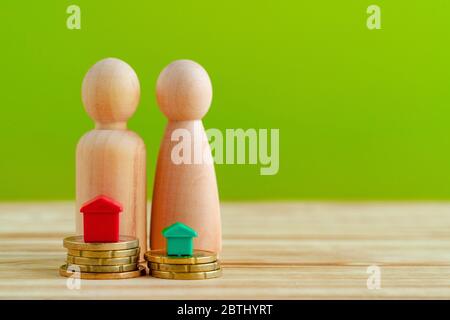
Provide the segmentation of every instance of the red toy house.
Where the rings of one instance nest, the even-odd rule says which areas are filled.
[[[120,223],[119,215],[123,209],[121,204],[105,196],[100,195],[89,201],[81,207],[80,211],[83,215],[84,235],[84,242],[115,242],[119,241],[119,221]]]

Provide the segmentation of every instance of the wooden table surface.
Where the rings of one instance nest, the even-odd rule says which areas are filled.
[[[66,285],[67,279],[58,275],[58,267],[64,262],[65,250],[62,246],[62,238],[72,234],[74,229],[74,204],[70,202],[35,203],[0,203],[0,299],[92,299],[270,299],[299,299],[426,298],[450,298],[450,203],[301,203],[295,202],[223,203],[222,207],[224,244],[222,258],[224,273],[223,278],[199,281],[182,281],[157,279],[148,276],[129,280],[82,280],[80,290],[69,290]],[[367,280],[369,276],[366,269],[371,265],[379,266],[381,273],[381,289],[368,289]]]

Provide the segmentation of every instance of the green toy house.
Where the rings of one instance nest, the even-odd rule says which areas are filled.
[[[193,252],[193,238],[198,236],[196,231],[184,224],[179,222],[177,222],[167,227],[161,232],[166,239],[167,245],[167,255],[172,256],[192,256]]]

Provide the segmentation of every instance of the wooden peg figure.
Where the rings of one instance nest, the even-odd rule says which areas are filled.
[[[82,216],[80,212],[81,206],[88,201],[100,195],[108,197],[121,204],[124,209],[121,215],[119,231],[121,235],[135,236],[139,239],[141,259],[147,248],[146,225],[146,152],[143,140],[135,133],[127,129],[127,121],[134,113],[140,100],[140,86],[138,78],[134,70],[126,63],[116,58],[107,58],[96,63],[87,73],[82,83],[82,98],[86,111],[95,122],[95,129],[88,132],[79,141],[76,152],[76,218],[77,234],[83,234]]]
[[[198,233],[198,237],[194,239],[194,249],[221,252],[221,222],[218,192],[215,172],[209,143],[201,120],[208,110],[212,99],[212,86],[207,72],[198,63],[188,60],[179,60],[171,63],[160,73],[156,87],[157,101],[160,109],[169,120],[161,144],[157,162],[152,203],[150,245],[151,249],[165,249],[165,240],[162,234],[163,229],[177,222],[185,223]],[[176,151],[182,139],[187,139],[190,150],[186,148],[181,152]],[[181,153],[182,160],[178,159]],[[179,139],[180,135],[184,138]]]

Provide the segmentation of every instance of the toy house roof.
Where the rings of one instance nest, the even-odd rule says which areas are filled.
[[[163,236],[167,238],[170,237],[198,237],[197,232],[188,226],[180,222],[177,222],[165,228],[162,232]]]
[[[112,199],[102,195],[101,195],[94,198],[87,202],[80,208],[80,212],[85,213],[93,212],[102,213],[118,213],[123,211],[123,208],[121,204]]]

